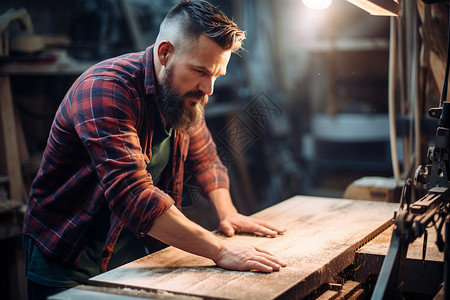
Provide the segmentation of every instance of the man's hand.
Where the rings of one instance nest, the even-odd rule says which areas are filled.
[[[175,206],[171,206],[168,210],[154,220],[154,223],[148,234],[153,237],[165,243],[191,253],[212,259],[218,266],[226,269],[242,271],[247,270],[253,270],[263,272],[270,272],[280,270],[285,264],[268,252],[253,246],[249,246],[237,245],[231,241],[220,239],[212,233],[186,218]]]
[[[216,259],[214,259],[215,263],[221,268],[239,271],[256,271],[268,273],[280,270],[281,267],[286,267],[285,263],[278,259],[270,253],[263,249],[248,245],[242,246],[228,242],[223,246]]]
[[[232,203],[230,194],[228,190],[222,188],[220,189],[216,189],[209,193],[209,200],[216,212],[219,219],[219,230],[228,236],[232,236],[237,232],[253,233],[271,237],[274,237],[285,232],[285,228],[279,228],[268,223],[249,217],[239,214],[238,212]]]
[[[228,214],[225,218],[220,221],[219,227],[219,231],[223,232],[227,236],[233,236],[237,232],[253,233],[265,236],[274,237],[285,232],[285,228],[279,228],[265,222],[249,217],[240,214],[236,212]]]

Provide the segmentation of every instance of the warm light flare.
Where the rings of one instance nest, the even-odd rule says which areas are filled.
[[[302,0],[303,3],[308,7],[314,9],[324,9],[330,6],[332,2],[332,0]]]

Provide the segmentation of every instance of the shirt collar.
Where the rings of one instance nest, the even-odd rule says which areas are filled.
[[[155,74],[153,60],[153,51],[154,45],[153,45],[149,47],[144,51],[142,59],[143,59],[144,68],[145,80],[144,79],[146,95],[147,94],[155,94]]]

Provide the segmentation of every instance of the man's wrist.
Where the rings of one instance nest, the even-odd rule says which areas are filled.
[[[211,205],[213,206],[220,221],[224,220],[228,215],[233,214],[237,214],[238,212],[234,205],[233,205],[230,194],[228,189],[222,188],[217,189],[212,191],[208,194]]]
[[[214,239],[210,239],[210,244],[206,252],[208,253],[205,256],[212,260],[216,263],[220,260],[221,255],[225,247],[224,241],[219,238],[212,233],[210,233]]]

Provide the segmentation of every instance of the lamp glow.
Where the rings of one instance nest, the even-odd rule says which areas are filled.
[[[324,9],[330,6],[332,2],[332,0],[302,0],[303,3],[308,7],[314,9]]]

